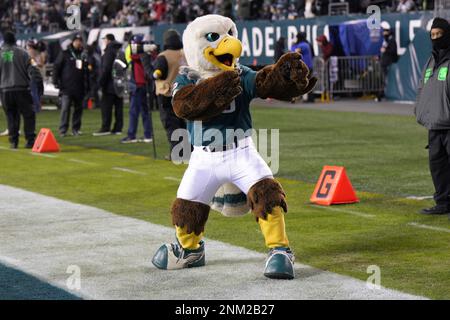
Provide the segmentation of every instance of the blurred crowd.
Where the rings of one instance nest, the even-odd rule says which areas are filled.
[[[4,0],[0,2],[0,31],[11,29],[21,33],[58,31],[65,28],[66,8],[73,4],[80,6],[82,23],[88,28],[114,26],[112,27],[141,26],[168,23],[187,23],[199,16],[212,13],[227,16],[237,20],[251,20],[262,19],[275,21],[281,20],[313,17],[319,15],[328,15],[329,3],[341,3],[341,0],[171,0],[165,1],[157,0]],[[365,13],[368,6],[372,4],[378,4],[384,11],[404,13],[415,10],[433,9],[434,0],[348,0],[350,13]]]

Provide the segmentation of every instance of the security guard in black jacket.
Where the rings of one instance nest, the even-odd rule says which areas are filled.
[[[435,189],[434,199],[436,203],[436,206],[421,211],[422,214],[428,214],[441,215],[450,213],[450,79],[449,75],[450,61],[450,25],[447,20],[439,18],[435,18],[432,25],[431,32],[431,38],[433,46],[433,52],[425,68],[424,75],[419,87],[415,112],[418,122],[429,130],[429,159],[430,169]]]
[[[76,34],[73,38],[71,43],[68,48],[59,54],[54,64],[53,73],[53,81],[56,87],[59,88],[62,94],[61,105],[61,116],[60,120],[59,133],[62,137],[66,135],[68,130],[70,117],[70,105],[74,104],[74,109],[72,121],[72,132],[75,137],[80,134],[81,123],[83,110],[83,100],[89,89],[89,73],[87,56],[83,51],[83,41],[81,35]]]

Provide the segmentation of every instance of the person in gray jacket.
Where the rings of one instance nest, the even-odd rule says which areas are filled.
[[[434,199],[437,205],[428,209],[423,209],[420,213],[430,215],[441,215],[450,213],[450,80],[449,76],[450,60],[450,25],[447,20],[439,18],[435,18],[433,22],[430,34],[433,46],[432,54],[425,68],[424,74],[420,84],[416,102],[415,113],[418,123],[428,129],[428,136],[429,162],[431,174],[435,189]]]
[[[15,149],[18,147],[20,123],[20,115],[24,120],[24,127],[25,137],[27,141],[25,147],[32,148],[35,140],[35,130],[36,120],[30,88],[31,79],[37,84],[38,90],[41,96],[43,91],[43,82],[42,77],[35,63],[30,57],[26,51],[20,48],[15,45],[16,41],[14,33],[7,31],[4,35],[4,45],[0,51],[0,84],[1,98],[7,118],[10,146]]]

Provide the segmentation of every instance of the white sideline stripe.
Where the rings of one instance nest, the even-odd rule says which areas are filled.
[[[180,182],[182,180],[179,178],[173,177],[167,176],[169,177],[164,177],[165,180],[176,181],[176,182]]]
[[[22,262],[20,261],[9,257],[1,256],[0,255],[0,260],[5,264],[6,264],[10,266],[15,266],[20,264]]]
[[[76,159],[68,159],[68,161],[76,163],[90,165],[94,165],[95,163],[90,162],[82,160]]]
[[[57,156],[55,155],[48,154],[44,153],[40,153],[30,152],[31,155],[35,156],[39,156],[49,158],[57,158]]]
[[[433,199],[433,196],[409,196],[405,199],[418,200],[424,200]]]
[[[262,275],[266,255],[240,247],[206,239],[207,263],[206,267],[172,271],[157,270],[150,262],[152,256],[162,243],[174,240],[174,229],[127,217],[117,215],[92,207],[73,203],[7,186],[0,185],[0,256],[5,257],[17,268],[32,273],[64,289],[70,274],[66,273],[68,265],[78,265],[81,270],[81,290],[78,295],[95,299],[254,299],[260,300],[275,299],[285,300],[290,299],[425,299],[420,297],[385,288],[371,290],[364,281],[314,268],[300,263],[295,263],[296,279],[289,281],[279,281],[267,279]],[[296,259],[301,262],[301,254]]]
[[[114,167],[111,169],[115,170],[129,173],[133,174],[142,175],[148,175],[145,173],[141,172],[126,168],[118,167]]]
[[[437,227],[428,225],[421,224],[413,222],[406,224],[408,225],[417,228],[425,229],[435,231],[441,232],[450,233],[450,229],[446,228]]]
[[[343,213],[345,213],[361,217],[371,219],[376,218],[376,216],[372,214],[368,214],[355,211],[340,209],[326,206],[314,205],[310,205],[311,207],[316,208],[328,210]]]

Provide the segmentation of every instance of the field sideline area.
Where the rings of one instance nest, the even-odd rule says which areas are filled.
[[[381,268],[381,286],[432,299],[450,299],[450,223],[447,217],[428,217],[417,214],[420,209],[432,205],[433,200],[414,200],[407,197],[432,196],[433,189],[428,167],[426,130],[417,125],[413,116],[257,106],[252,109],[255,128],[280,129],[280,170],[277,176],[287,192],[289,211],[286,217],[288,234],[298,263],[364,280],[370,276],[366,269],[372,264]],[[57,138],[62,147],[62,153],[35,155],[23,148],[23,138],[17,151],[10,151],[7,137],[0,137],[0,185],[6,185],[69,201],[102,209],[116,214],[134,218],[165,226],[171,226],[169,209],[185,167],[162,160],[168,149],[166,139],[157,113],[153,112],[158,159],[152,159],[152,144],[120,145],[120,136],[93,137],[92,133],[100,128],[100,110],[86,110],[83,118],[82,137]],[[345,167],[361,202],[353,205],[322,207],[310,205],[309,198],[324,165],[340,165]],[[263,253],[267,252],[258,226],[250,215],[231,219],[212,212],[205,231],[208,238]],[[44,111],[37,115],[37,128],[48,127],[57,133],[59,111]],[[4,113],[0,111],[0,128],[4,128],[5,118]],[[148,265],[153,252],[148,252]],[[5,230],[0,218],[1,233]],[[125,110],[125,125],[129,121]]]

